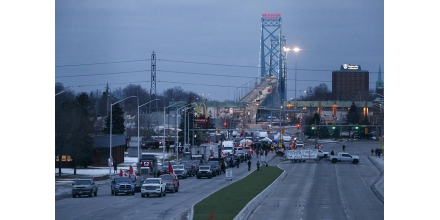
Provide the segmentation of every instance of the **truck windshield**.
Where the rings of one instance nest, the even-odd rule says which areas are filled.
[[[147,179],[147,181],[146,179],[144,183],[147,184],[160,184],[160,181],[155,179],[151,180]]]

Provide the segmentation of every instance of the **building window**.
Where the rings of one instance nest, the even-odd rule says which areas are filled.
[[[70,156],[71,155],[62,155],[62,162],[71,162],[72,160]],[[60,161],[59,160],[59,156],[56,156],[56,162]]]

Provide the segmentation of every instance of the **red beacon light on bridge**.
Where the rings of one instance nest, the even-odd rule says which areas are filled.
[[[300,129],[300,124],[297,124],[296,127],[298,129]]]

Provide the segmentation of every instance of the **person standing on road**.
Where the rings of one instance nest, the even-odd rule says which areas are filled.
[[[346,147],[345,146],[345,145],[342,146],[343,150],[344,152]]]
[[[371,152],[372,157],[374,152],[373,148],[372,147]]]
[[[236,164],[237,162],[237,168],[239,168],[240,161],[240,157],[237,157]]]
[[[114,173],[118,172],[117,171],[117,164],[114,160],[113,163],[114,169]]]
[[[248,171],[250,171],[251,167],[251,161],[249,159],[247,165],[248,163]]]
[[[256,163],[257,167],[257,171],[259,171],[260,165],[260,161],[257,161],[257,165]]]
[[[334,155],[334,151],[332,149],[331,154],[332,155]]]

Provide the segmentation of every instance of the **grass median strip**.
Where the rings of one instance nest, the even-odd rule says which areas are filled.
[[[226,186],[198,203],[194,207],[193,220],[199,220],[214,219],[218,220],[222,219],[229,220],[233,219],[250,201],[265,189],[282,174],[283,171],[277,167],[273,166],[266,167],[261,167],[259,171],[254,170],[251,174],[240,180],[227,185],[226,180],[225,183]]]

